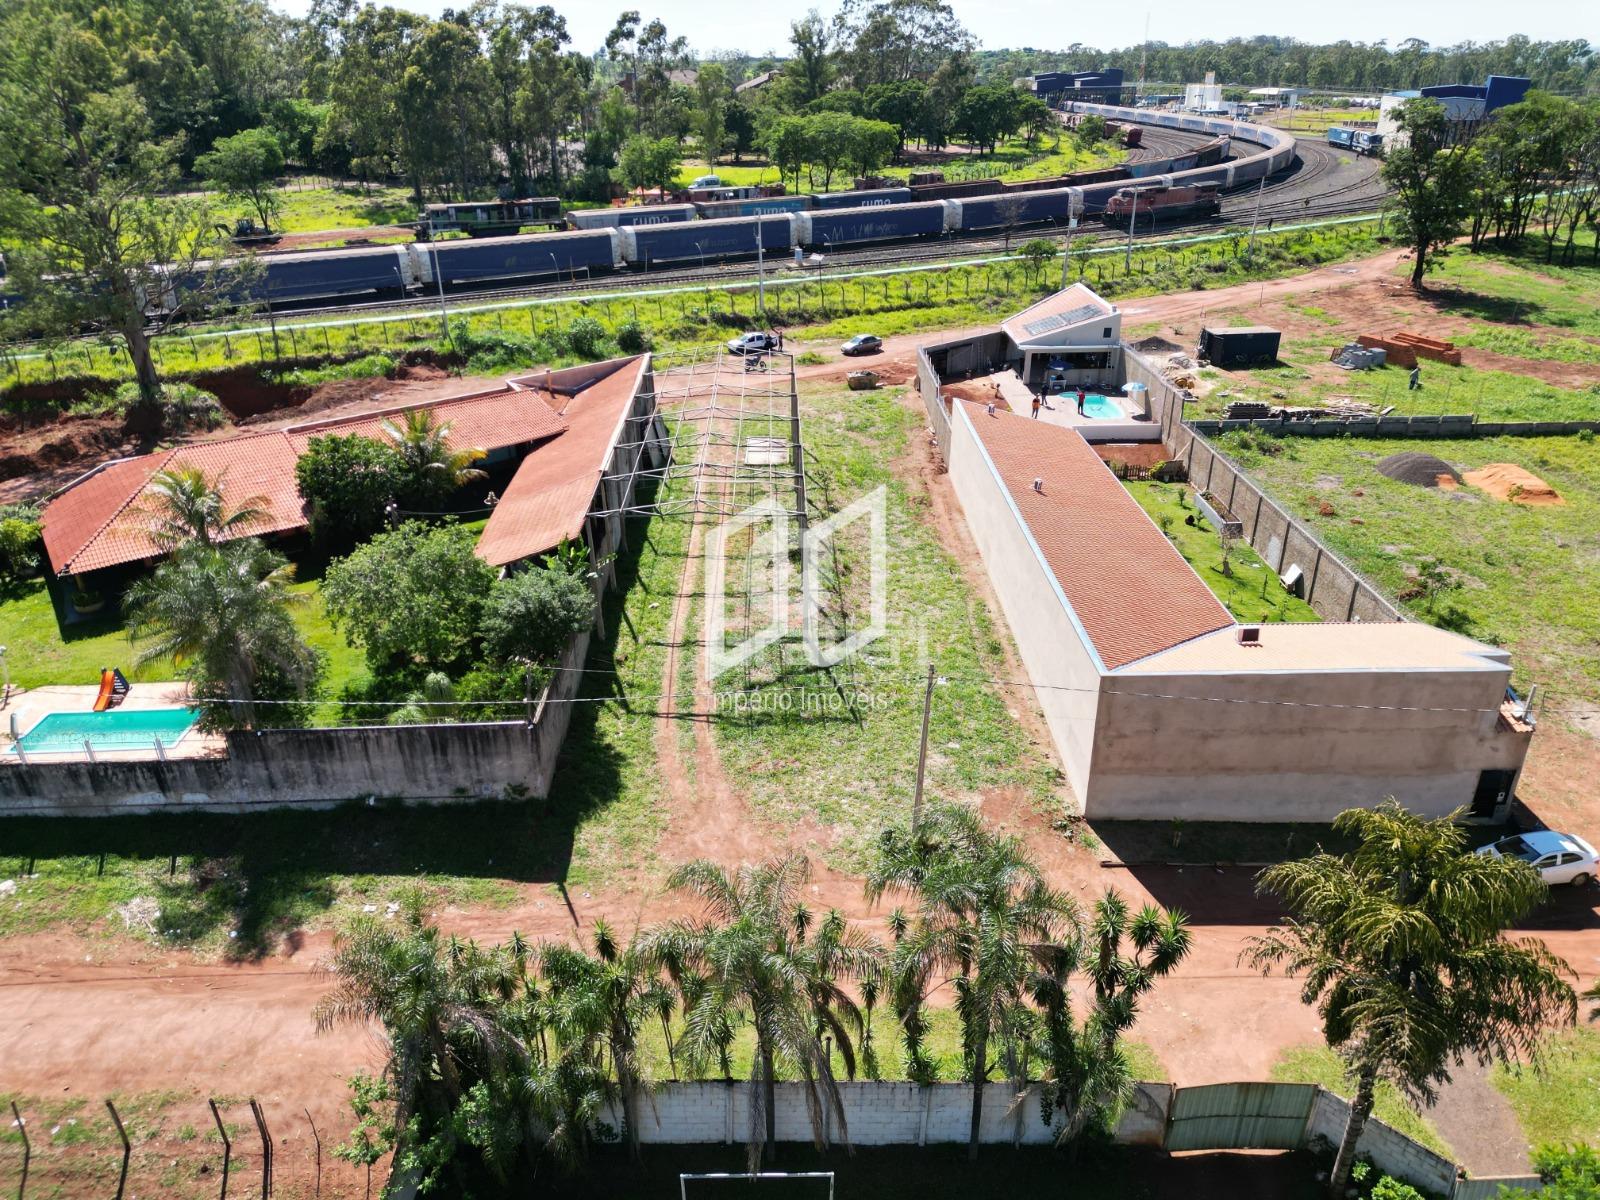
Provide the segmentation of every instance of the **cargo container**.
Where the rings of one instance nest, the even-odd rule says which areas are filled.
[[[1132,148],[1142,147],[1143,128],[1137,125],[1127,126],[1124,134],[1123,143],[1125,147]]]
[[[574,229],[620,228],[641,225],[653,225],[692,220],[697,216],[695,206],[691,204],[671,205],[644,205],[576,210],[567,211],[566,217],[568,224]]]
[[[1270,364],[1277,362],[1281,332],[1268,327],[1238,327],[1236,328],[1202,328],[1199,349],[1199,357],[1218,367]]]
[[[617,231],[622,239],[622,256],[633,266],[647,269],[655,264],[706,262],[738,257],[752,257],[756,255],[758,230],[762,249],[768,252],[785,251],[793,244],[793,223],[807,215],[782,213],[721,220],[704,220],[678,224],[634,227]]]
[[[1381,155],[1383,144],[1383,135],[1373,132],[1360,131],[1354,134],[1353,147],[1358,155],[1377,156]]]
[[[992,196],[953,200],[946,202],[957,208],[956,227],[961,230],[1001,229],[1045,223],[1064,223],[1072,213],[1073,192],[1066,188],[1052,191],[1008,193]]]
[[[894,187],[834,193],[816,194],[813,198],[814,202],[810,207],[821,209],[855,208],[910,203],[914,198],[911,187]]]
[[[787,213],[807,210],[813,206],[813,198],[808,195],[793,195],[701,202],[693,205],[702,219],[712,220],[769,213]]]
[[[531,235],[480,242],[458,241],[437,242],[411,248],[423,286],[438,286],[434,265],[446,288],[505,280],[609,271],[622,264],[618,252],[618,232],[609,228]]]
[[[820,250],[843,245],[920,237],[936,237],[947,230],[947,220],[954,215],[944,202],[933,202],[850,209],[820,210],[794,215],[797,226],[796,241],[803,245]]]
[[[349,296],[401,292],[412,281],[405,246],[386,246],[317,253],[313,252],[261,256],[262,275],[252,282],[248,289],[254,298],[271,301],[274,305]]]
[[[1327,130],[1327,144],[1344,148],[1353,148],[1354,131],[1346,128],[1330,126]]]

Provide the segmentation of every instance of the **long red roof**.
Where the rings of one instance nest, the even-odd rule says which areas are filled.
[[[1234,623],[1231,615],[1086,442],[1075,430],[1002,411],[988,414],[984,405],[962,401],[982,444],[1079,623],[1108,671]]]

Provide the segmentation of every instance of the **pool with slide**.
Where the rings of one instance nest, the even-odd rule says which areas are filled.
[[[93,750],[108,752],[155,749],[158,738],[164,748],[174,747],[189,732],[198,719],[198,710],[188,707],[125,709],[96,712],[55,712],[47,714],[18,739],[24,754],[82,753],[86,741]]]

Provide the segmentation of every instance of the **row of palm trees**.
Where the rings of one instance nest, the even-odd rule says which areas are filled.
[[[626,946],[597,921],[590,954],[566,944],[529,947],[519,938],[488,950],[438,933],[412,899],[398,924],[361,918],[340,936],[329,965],[335,984],[315,1013],[320,1029],[348,1019],[382,1023],[393,1046],[388,1070],[396,1103],[396,1169],[426,1175],[454,1171],[461,1186],[479,1172],[503,1183],[522,1160],[531,1170],[542,1152],[570,1161],[582,1157],[608,1107],[622,1115],[623,1135],[636,1150],[652,1087],[641,1046],[647,1030],[658,1027],[675,1076],[731,1078],[740,1030],[751,1035],[748,1152],[752,1170],[776,1148],[776,1081],[799,1083],[817,1148],[850,1137],[837,1076],[879,1075],[872,1020],[880,1000],[892,1004],[910,1078],[930,1082],[937,1072],[926,1044],[929,1000],[947,986],[954,991],[966,1076],[973,1086],[970,1156],[977,1157],[985,1083],[998,1074],[1021,1090],[1042,1079],[1047,1122],[1059,1109],[1064,1143],[1110,1123],[1130,1093],[1131,1079],[1119,1042],[1149,985],[1183,960],[1191,941],[1184,916],[1148,908],[1136,915],[1112,892],[1085,919],[1072,899],[1046,883],[1017,838],[996,835],[968,808],[935,807],[916,829],[885,832],[866,888],[870,900],[895,896],[888,947],[834,909],[817,916],[801,899],[811,868],[799,853],[731,872],[709,861],[691,862],[674,873],[670,884],[702,901],[701,915],[645,928]],[[1091,1013],[1080,1025],[1074,1018],[1069,981],[1077,974],[1093,986]]]

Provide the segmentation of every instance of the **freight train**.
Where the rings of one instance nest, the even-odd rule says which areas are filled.
[[[864,245],[1029,227],[1064,226],[1070,219],[1118,213],[1119,195],[1139,190],[1141,211],[1176,209],[1204,194],[1206,210],[1214,212],[1217,193],[1280,171],[1293,161],[1295,139],[1283,131],[1182,114],[1138,113],[1144,123],[1212,134],[1213,141],[1172,161],[1185,167],[1130,180],[1122,168],[1076,175],[1069,187],[1055,179],[1007,185],[938,182],[805,197],[742,197],[733,203],[778,199],[810,202],[795,209],[703,217],[701,207],[725,202],[584,210],[566,214],[579,227],[562,232],[260,255],[258,270],[237,289],[237,302],[278,307],[356,303],[424,293],[593,276],[610,272],[703,264],[763,254],[781,256],[797,250],[824,253]],[[179,315],[196,287],[175,274],[161,294],[150,298],[151,315]],[[1233,161],[1220,161],[1231,137],[1258,144],[1261,151]],[[1077,109],[1123,120],[1136,116],[1131,109],[1078,103]],[[1167,165],[1140,163],[1136,169]]]

